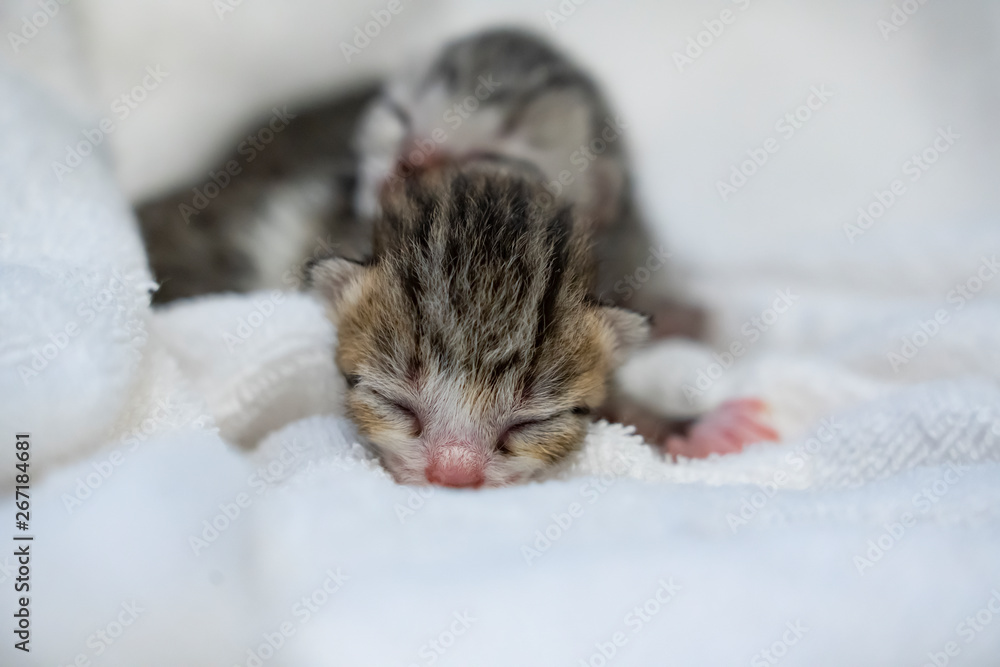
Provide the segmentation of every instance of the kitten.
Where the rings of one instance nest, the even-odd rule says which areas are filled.
[[[542,40],[520,30],[495,29],[459,40],[445,47],[435,58],[395,77],[362,119],[357,142],[360,164],[356,209],[367,219],[376,216],[379,189],[389,178],[398,178],[444,157],[495,155],[529,164],[540,170],[545,189],[538,196],[572,202],[591,229],[598,264],[596,292],[600,299],[653,313],[661,335],[676,334],[699,337],[704,322],[700,312],[667,297],[667,281],[654,281],[640,290],[633,290],[622,282],[654,254],[662,267],[664,250],[652,238],[637,209],[628,168],[624,121],[612,110],[589,75]]]
[[[751,400],[730,402],[702,420],[671,420],[642,409],[613,391],[613,371],[650,330],[646,319],[611,302],[614,281],[638,267],[652,245],[634,207],[620,127],[591,79],[543,42],[525,33],[500,29],[452,43],[425,68],[394,79],[362,119],[359,140],[360,169],[356,208],[373,221],[373,256],[363,264],[332,257],[315,265],[310,276],[338,329],[337,363],[348,381],[348,412],[398,481],[463,487],[494,486],[529,479],[581,447],[589,414],[629,421],[649,440],[675,455],[700,456],[739,450],[746,442],[777,437],[762,421],[763,403]],[[563,175],[581,155],[587,164],[571,180]]]
[[[311,110],[288,113],[288,122],[266,136],[274,137],[259,150],[244,139],[210,174],[216,177],[188,185],[136,208],[152,271],[161,285],[153,297],[156,304],[212,292],[240,292],[301,286],[302,268],[313,255],[334,253],[363,258],[370,250],[370,226],[359,220],[352,209],[359,165],[353,144],[359,117],[379,91],[378,85],[367,85]],[[269,125],[265,122],[246,133],[255,136]]]
[[[646,318],[621,308],[600,305],[592,296],[594,263],[586,227],[572,208],[538,199],[542,188],[515,169],[486,159],[434,166],[383,188],[375,230],[373,256],[364,265],[337,258],[320,261],[312,270],[312,281],[338,328],[337,363],[348,381],[348,413],[400,482],[461,486],[500,485],[523,480],[565,457],[581,444],[591,414],[605,404],[608,375],[646,335]]]
[[[378,94],[370,88],[298,118],[189,222],[181,213],[192,192],[182,192],[139,209],[153,269],[161,283],[160,301],[212,291],[289,287],[320,239],[340,246],[310,267],[309,278],[338,329],[337,362],[348,382],[347,407],[353,421],[399,481],[464,487],[495,486],[532,478],[581,446],[589,419],[596,416],[633,423],[648,440],[675,455],[699,456],[741,449],[745,442],[778,437],[762,420],[763,403],[735,401],[698,420],[669,419],[636,406],[615,391],[612,373],[650,331],[650,321],[629,309],[653,311],[654,334],[697,334],[702,322],[698,311],[674,303],[659,284],[623,292],[616,285],[646,261],[654,244],[639,215],[631,188],[622,124],[587,74],[537,37],[515,30],[493,30],[453,42],[427,63],[391,79]]]

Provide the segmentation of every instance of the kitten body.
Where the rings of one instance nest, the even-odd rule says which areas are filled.
[[[304,265],[314,256],[333,253],[358,258],[370,253],[371,227],[355,215],[353,205],[359,161],[353,145],[359,119],[381,88],[368,84],[313,109],[280,112],[282,124],[274,124],[275,115],[251,127],[234,142],[234,150],[209,172],[207,180],[188,184],[161,197],[139,204],[137,212],[152,271],[161,285],[153,298],[158,303],[214,292],[239,292],[300,286]]]
[[[696,333],[702,323],[695,311],[670,305],[655,282],[640,291],[616,289],[619,282],[647,260],[654,245],[635,208],[620,121],[586,73],[543,41],[518,30],[493,30],[450,43],[435,57],[391,79],[377,95],[370,90],[315,112],[275,137],[272,152],[213,199],[190,230],[177,225],[182,194],[141,208],[140,215],[163,300],[209,291],[286,287],[323,234],[340,248],[311,266],[308,277],[339,332],[335,358],[347,381],[346,407],[354,422],[399,481],[463,487],[496,486],[532,478],[581,447],[590,415],[629,420],[652,442],[681,453],[736,450],[746,429],[730,420],[713,432],[702,423],[699,448],[676,438],[689,425],[641,410],[614,391],[613,372],[649,332],[648,320],[625,307],[656,309],[661,333]]]
[[[590,76],[543,41],[521,31],[494,30],[454,42],[433,58],[391,80],[361,119],[358,136],[359,178],[355,210],[374,222],[372,262],[360,267],[336,258],[316,266],[312,277],[338,327],[337,362],[349,380],[348,406],[353,419],[399,480],[461,486],[496,485],[529,478],[581,446],[589,414],[616,417],[628,403],[613,394],[612,373],[649,330],[645,318],[617,306],[632,306],[613,285],[645,260],[653,244],[634,207],[621,118],[615,117]],[[655,437],[666,438],[677,423],[656,416],[642,422],[656,425]]]

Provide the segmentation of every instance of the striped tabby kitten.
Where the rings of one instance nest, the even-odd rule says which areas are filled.
[[[475,159],[455,164],[437,164],[382,189],[371,260],[361,265],[341,258],[321,261],[312,269],[312,279],[338,329],[337,364],[348,380],[347,412],[399,481],[463,486],[500,485],[522,480],[564,457],[582,443],[589,416],[606,402],[608,375],[646,335],[646,318],[621,308],[600,305],[592,296],[594,262],[586,227],[571,207],[544,202],[538,182],[501,163]]]
[[[652,284],[641,292],[622,281],[653,255],[662,268],[667,252],[655,243],[640,219],[633,198],[623,137],[625,122],[611,111],[591,77],[541,40],[521,31],[500,29],[474,35],[447,45],[435,59],[391,80],[362,120],[357,143],[360,165],[357,208],[365,218],[376,215],[379,188],[389,179],[400,178],[443,157],[495,156],[532,165],[540,174],[542,199],[557,199],[574,204],[593,234],[598,268],[597,294],[600,298],[650,311],[663,305],[662,287]],[[687,334],[696,335],[700,321],[690,308]]]
[[[590,414],[632,422],[647,439],[674,454],[698,456],[739,450],[746,442],[777,437],[762,421],[760,401],[732,401],[698,422],[670,420],[640,408],[610,391],[613,371],[648,334],[647,319],[623,308],[644,301],[623,299],[615,281],[635,270],[654,247],[633,206],[620,127],[589,77],[542,42],[518,31],[485,32],[449,45],[430,65],[392,80],[361,121],[358,143],[360,166],[356,208],[373,222],[373,256],[363,264],[335,258],[316,263],[310,276],[338,329],[336,360],[348,382],[347,411],[398,481],[463,487],[494,486],[530,479],[581,446]],[[653,287],[644,295],[646,303],[656,303]]]
[[[662,265],[665,253],[651,239],[634,206],[620,121],[587,74],[539,39],[515,30],[493,30],[453,42],[427,63],[390,80],[378,93],[368,89],[295,119],[191,220],[181,214],[195,191],[186,190],[139,209],[152,266],[161,284],[160,301],[211,291],[287,287],[319,242],[337,255],[314,263],[308,276],[338,328],[337,363],[348,381],[347,411],[398,481],[463,487],[496,486],[530,478],[580,447],[591,414],[634,424],[647,439],[671,453],[692,456],[739,450],[745,442],[776,437],[761,421],[762,404],[752,401],[731,402],[697,422],[670,420],[635,406],[612,391],[611,373],[650,331],[648,320],[626,308],[652,311],[654,334],[697,334],[702,321],[695,310],[673,304],[653,282],[638,290],[622,280],[652,258]]]

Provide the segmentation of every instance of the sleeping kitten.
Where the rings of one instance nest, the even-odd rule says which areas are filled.
[[[730,402],[701,420],[671,420],[644,410],[613,392],[612,372],[648,333],[648,322],[631,310],[603,303],[613,297],[613,281],[634,270],[652,245],[633,206],[622,143],[613,133],[620,129],[590,78],[546,45],[525,33],[504,30],[485,33],[451,44],[427,68],[395,79],[363,118],[359,138],[360,174],[356,208],[373,220],[373,256],[363,264],[335,258],[317,263],[310,276],[338,329],[337,363],[348,381],[348,412],[398,481],[463,487],[496,486],[530,478],[581,446],[589,414],[625,420],[673,455],[700,456],[739,450],[748,441],[773,439],[778,435],[762,422],[763,403],[751,400]],[[573,180],[563,176],[583,150],[601,138],[605,142]]]
[[[612,372],[651,329],[648,319],[627,309],[652,311],[654,334],[697,334],[702,322],[697,310],[677,305],[654,283],[630,294],[615,285],[646,261],[654,245],[634,206],[620,119],[612,114],[597,87],[584,72],[538,38],[514,30],[494,30],[454,42],[422,67],[393,79],[377,94],[370,88],[298,118],[190,221],[181,212],[193,194],[188,189],[139,209],[153,269],[161,283],[160,301],[212,291],[287,287],[320,240],[339,248],[311,268],[310,278],[338,329],[336,359],[348,382],[347,407],[360,430],[399,481],[465,487],[505,484],[530,478],[579,448],[592,415],[634,424],[647,440],[674,455],[696,456],[737,451],[747,442],[777,437],[762,421],[763,404],[750,400],[731,402],[699,420],[667,418],[642,409],[613,391]]]
[[[597,296],[602,299],[651,313],[660,335],[675,334],[698,338],[704,322],[700,312],[666,296],[667,281],[654,281],[640,290],[631,289],[622,282],[653,255],[662,266],[664,251],[642,222],[633,197],[624,136],[625,122],[611,110],[590,76],[543,41],[519,30],[497,29],[474,35],[446,46],[436,57],[392,79],[362,119],[357,144],[360,163],[357,209],[366,219],[376,216],[379,189],[389,178],[398,178],[443,158],[493,155],[521,161],[539,170],[545,189],[537,196],[574,203],[592,233],[597,261]]]
[[[347,412],[399,482],[460,486],[501,485],[525,479],[576,449],[582,441],[590,415],[604,404],[608,375],[646,335],[645,318],[632,312],[598,304],[591,294],[594,264],[585,226],[570,207],[539,203],[537,180],[523,177],[517,169],[485,159],[431,167],[382,189],[371,260],[361,265],[341,258],[321,261],[312,269],[312,279],[338,329],[336,361],[348,381]]]

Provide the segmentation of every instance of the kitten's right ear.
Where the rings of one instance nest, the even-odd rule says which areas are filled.
[[[308,284],[325,299],[332,309],[336,311],[345,293],[351,285],[360,280],[366,270],[364,265],[354,261],[338,257],[319,260],[311,264],[307,270]]]

